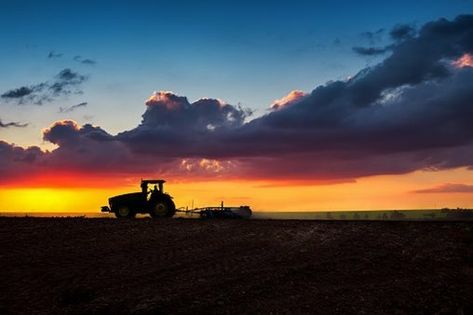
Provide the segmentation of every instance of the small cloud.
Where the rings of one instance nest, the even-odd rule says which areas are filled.
[[[24,86],[19,88],[9,90],[1,95],[2,98],[21,98],[29,95],[33,93],[34,92],[34,88]]]
[[[91,59],[85,59],[81,61],[81,63],[86,64],[92,65],[96,64],[96,61],[95,61]]]
[[[79,85],[85,81],[87,77],[76,72],[73,72],[71,69],[67,68],[59,72],[56,76],[56,81],[48,87],[54,96],[67,95],[71,94],[72,92],[76,92],[77,94],[81,94],[81,90],[75,90],[74,87]]]
[[[41,105],[45,102],[50,102],[60,96],[66,96],[72,93],[78,94],[82,94],[82,90],[79,88],[82,83],[87,80],[87,76],[74,72],[71,69],[67,68],[57,74],[52,82],[48,81],[33,85],[27,86],[22,86],[22,87],[9,90],[0,95],[0,97],[6,101],[15,101],[18,105],[30,103],[32,104]]]
[[[473,193],[473,185],[464,184],[460,184],[446,183],[447,184],[442,184],[431,188],[416,190],[412,192],[416,193]]]
[[[85,76],[83,76],[77,73],[78,72],[73,72],[71,69],[67,68],[60,72],[55,76],[59,79],[65,81],[79,80],[81,81],[85,80]]]
[[[59,58],[63,56],[63,53],[57,53],[54,51],[50,51],[47,57],[49,58],[47,59]]]
[[[47,83],[39,83],[39,84],[28,86],[22,86],[22,87],[9,90],[0,95],[0,97],[6,101],[16,101],[18,105],[24,105],[22,104],[32,103],[37,105],[41,105],[44,101],[50,101],[49,97],[45,94],[41,93],[47,88]]]
[[[85,107],[89,104],[86,102],[81,102],[81,103],[67,107],[60,107],[59,109],[59,113],[68,113],[72,112],[77,109],[83,107]]]
[[[28,124],[26,123],[12,122],[4,123],[0,118],[0,128],[5,128],[14,127],[23,128],[28,126]]]
[[[356,53],[360,55],[367,56],[371,56],[380,55],[386,53],[390,48],[390,46],[382,47],[362,47],[356,46],[358,47],[353,47],[352,50]]]
[[[80,63],[88,65],[95,65],[97,62],[94,60],[88,58],[84,59],[83,58],[83,57],[79,55],[75,55],[77,56],[74,56],[73,60]]]

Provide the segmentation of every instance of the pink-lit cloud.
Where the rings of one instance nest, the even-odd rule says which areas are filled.
[[[184,97],[177,96],[174,92],[168,91],[156,91],[144,102],[148,106],[165,106],[169,110],[175,109],[177,110],[183,106],[186,101]]]
[[[465,54],[456,60],[452,63],[455,67],[460,68],[469,67],[473,67],[473,55],[468,53]]]
[[[280,99],[275,100],[271,105],[271,109],[276,110],[281,108],[285,106],[293,104],[298,101],[305,97],[306,95],[303,91],[297,90],[293,90],[285,96]]]

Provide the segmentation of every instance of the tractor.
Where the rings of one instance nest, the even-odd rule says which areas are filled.
[[[156,180],[152,180],[141,180],[141,192],[128,193],[109,198],[109,206],[103,206],[101,211],[114,213],[117,218],[134,218],[138,213],[145,214],[150,214],[152,218],[172,217],[176,212],[176,208],[171,196],[164,192],[163,186],[166,181],[161,179]],[[148,184],[155,184],[153,189],[148,189]]]

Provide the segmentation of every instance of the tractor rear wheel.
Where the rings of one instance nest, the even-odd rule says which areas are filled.
[[[115,214],[117,218],[121,219],[126,218],[134,218],[135,216],[135,215],[134,211],[131,210],[129,206],[123,205],[121,206],[120,206],[115,210]]]
[[[172,217],[175,213],[176,211],[174,202],[169,198],[160,198],[151,206],[150,210],[150,214],[152,218]]]

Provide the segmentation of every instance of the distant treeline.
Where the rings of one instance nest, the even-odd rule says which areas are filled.
[[[447,208],[443,208],[442,207],[441,212],[445,214],[447,219],[473,219],[473,209],[458,208],[454,209]]]

